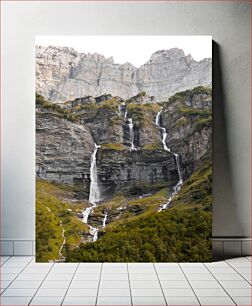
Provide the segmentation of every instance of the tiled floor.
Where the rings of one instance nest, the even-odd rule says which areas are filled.
[[[251,257],[245,257],[210,263],[155,263],[103,263],[58,263],[54,264],[48,263],[35,263],[34,257],[1,257],[1,290],[0,305],[126,305],[212,305],[251,305]]]

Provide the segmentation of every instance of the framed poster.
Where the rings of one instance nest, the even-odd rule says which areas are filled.
[[[212,201],[212,36],[72,36],[50,37],[38,36],[36,40],[36,260],[40,262],[56,261],[65,262],[157,262],[211,261]]]

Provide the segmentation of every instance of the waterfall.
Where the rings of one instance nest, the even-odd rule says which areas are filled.
[[[129,124],[128,122],[130,136],[130,140],[131,148],[129,149],[133,150],[136,150],[136,148],[134,144],[134,127],[133,123],[132,118],[128,118],[128,120]]]
[[[97,150],[101,147],[96,144],[95,145],[95,149],[91,156],[90,177],[90,188],[89,201],[92,205],[84,210],[83,214],[83,218],[82,221],[88,225],[90,229],[90,233],[93,237],[93,241],[96,241],[98,238],[98,229],[88,224],[88,219],[90,214],[96,206],[96,203],[100,201],[100,192],[98,183],[98,179],[96,161]]]
[[[163,110],[163,107],[161,107],[161,109],[157,114],[155,120],[156,125],[160,128],[162,136],[162,142],[164,150],[169,152],[172,153],[175,158],[178,174],[179,179],[177,184],[173,187],[173,191],[168,200],[158,211],[161,211],[167,208],[174,197],[179,191],[181,188],[183,184],[182,174],[181,170],[179,154],[171,152],[170,148],[167,147],[166,140],[167,136],[167,132],[165,128],[161,126],[160,122],[161,114]]]
[[[93,204],[100,201],[100,192],[98,184],[98,179],[96,161],[97,150],[101,147],[95,144],[95,149],[91,157],[90,176],[91,183],[90,186],[89,202]]]
[[[104,216],[102,227],[105,228],[108,214],[108,212],[106,212]]]

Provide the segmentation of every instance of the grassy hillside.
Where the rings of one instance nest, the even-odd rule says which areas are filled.
[[[77,218],[77,214],[82,212],[87,205],[85,202],[72,202],[73,194],[71,187],[62,185],[57,185],[41,180],[37,180],[36,183],[36,261],[42,261],[55,260],[59,259],[59,251],[64,239],[62,236],[62,228],[65,228],[66,246],[69,249],[74,248],[80,244],[83,235],[88,232],[88,227],[81,220]],[[65,251],[63,248],[63,255]],[[60,225],[62,221],[62,227]]]
[[[194,174],[186,181],[179,194],[174,199],[170,208],[159,213],[150,212],[128,221],[119,222],[118,226],[109,227],[107,232],[95,243],[82,244],[79,249],[68,251],[66,261],[88,261],[95,262],[99,261],[132,262],[136,261],[138,262],[155,261],[159,262],[176,261],[211,261],[211,204],[212,200],[211,191],[211,164],[205,164]]]

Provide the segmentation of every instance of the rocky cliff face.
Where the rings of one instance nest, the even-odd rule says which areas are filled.
[[[157,114],[163,106],[160,122],[161,126],[165,127],[168,133],[166,141],[169,148],[180,156],[183,179],[188,178],[199,165],[206,160],[211,160],[211,144],[212,138],[211,119],[211,108],[212,104],[211,89],[200,87],[189,91],[181,92],[172,97],[165,103],[158,103],[150,102],[151,98],[145,94],[138,95],[127,100],[109,95],[95,97],[85,97],[57,105],[45,101],[41,96],[37,97],[36,141],[37,171],[37,176],[47,180],[77,185],[84,197],[88,198],[90,179],[90,159],[96,143],[100,145],[97,155],[97,164],[99,185],[103,199],[119,191],[134,192],[138,189],[147,191],[156,186],[173,187],[178,181],[178,171],[175,158],[173,154],[164,150],[161,140],[162,138],[161,129],[156,125],[155,120]],[[129,123],[129,118],[132,118],[133,126],[133,141],[136,149],[131,151]]]
[[[114,63],[113,57],[107,58],[98,54],[87,54],[79,53],[71,48],[51,47],[46,47],[36,46],[36,91],[47,99],[54,102],[62,102],[90,95],[95,97],[99,95],[107,93],[127,99],[142,91],[146,91],[147,94],[155,97],[157,101],[164,101],[176,92],[202,85],[206,86],[211,84],[211,66],[212,62],[210,58],[197,62],[190,55],[186,56],[182,50],[176,48],[168,50],[161,50],[156,52],[151,56],[150,60],[139,68],[135,67],[128,62],[122,65]]]
[[[37,111],[36,118],[36,174],[38,178],[40,178],[59,183],[82,185],[83,196],[87,198],[89,193],[89,177],[90,159],[94,146],[94,142],[89,131],[85,126],[74,123],[60,116],[56,113],[48,112],[41,112]]]

